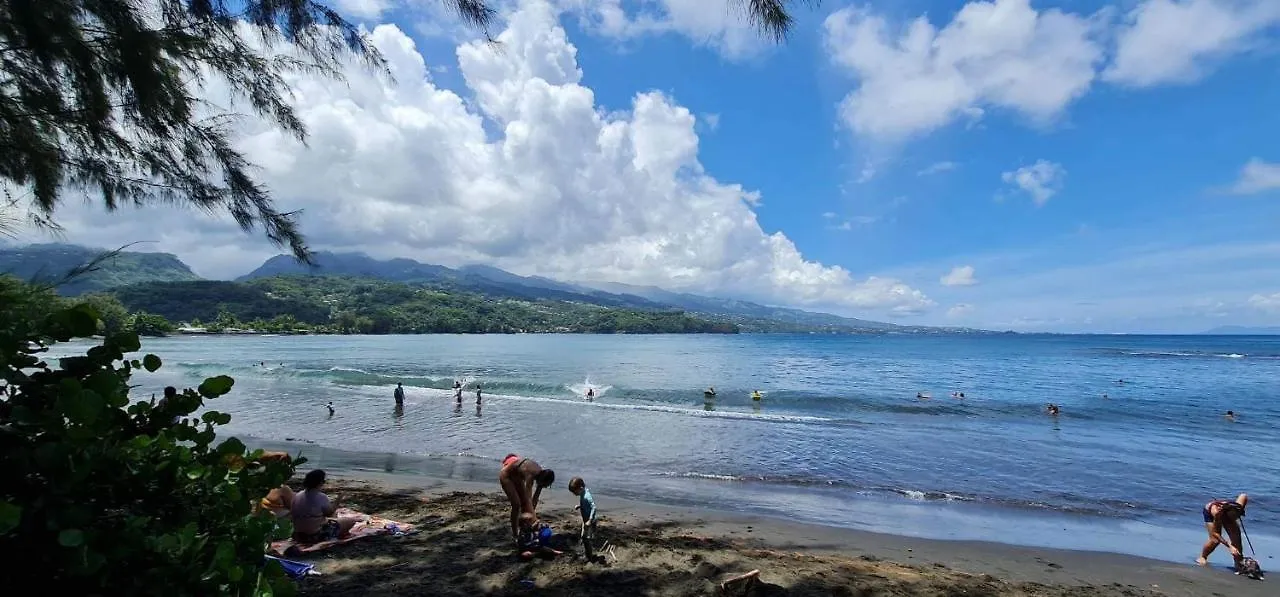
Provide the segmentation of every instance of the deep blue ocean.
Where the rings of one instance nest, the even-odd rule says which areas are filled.
[[[1255,546],[1280,546],[1280,337],[1144,336],[829,336],[825,335],[649,336],[525,335],[435,336],[183,337],[147,340],[143,347],[166,362],[160,372],[135,377],[141,397],[170,384],[193,386],[206,376],[226,373],[237,379],[234,392],[208,405],[234,415],[228,431],[265,440],[288,441],[322,467],[329,449],[397,455],[432,474],[484,481],[495,479],[498,462],[508,451],[531,457],[563,477],[584,476],[596,494],[755,513],[809,522],[920,536],[1103,550],[1190,561],[1204,539],[1199,510],[1206,501],[1248,490],[1254,500],[1246,521]],[[403,381],[408,397],[402,414],[393,409],[392,390]],[[456,407],[450,387],[457,378],[468,383],[462,407]],[[483,407],[475,407],[474,384],[484,387]],[[1060,417],[1045,414],[1048,401],[1061,405]],[[54,354],[72,353],[76,345],[62,345]],[[592,403],[583,398],[589,386],[598,395]]]

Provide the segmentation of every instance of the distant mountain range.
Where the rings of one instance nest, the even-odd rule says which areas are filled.
[[[370,278],[441,290],[473,293],[492,298],[532,301],[560,301],[628,309],[653,310],[680,310],[704,319],[735,324],[744,332],[900,333],[920,334],[983,333],[979,330],[898,325],[788,308],[772,307],[746,301],[672,292],[656,287],[609,283],[569,283],[536,276],[520,276],[491,266],[475,265],[453,268],[403,259],[380,260],[362,254],[318,252],[311,267],[283,254],[273,257],[236,281],[295,275],[320,275]],[[172,254],[121,252],[94,271],[59,288],[60,294],[74,295],[149,282],[201,280],[180,260]],[[73,268],[94,258],[104,251],[71,245],[47,244],[0,250],[0,273],[11,273],[25,279],[58,280]]]
[[[192,281],[202,279],[175,255],[163,253],[122,252],[104,260],[89,271],[83,273],[58,286],[58,292],[65,296],[75,296],[137,283],[175,281]],[[74,270],[81,268],[103,255],[107,251],[66,244],[36,244],[18,248],[0,248],[0,274],[10,274],[27,281],[50,284],[59,284]]]
[[[1233,325],[1216,327],[1201,333],[1201,335],[1280,335],[1280,326],[1235,326]]]

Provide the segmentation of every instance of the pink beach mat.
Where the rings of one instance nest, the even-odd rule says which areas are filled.
[[[414,525],[391,520],[376,516],[371,516],[352,510],[344,508],[339,508],[336,513],[336,517],[358,517],[364,520],[355,525],[347,536],[337,539],[311,544],[298,544],[290,538],[273,542],[270,549],[275,554],[284,555],[319,552],[340,544],[378,535],[405,534],[414,531]]]

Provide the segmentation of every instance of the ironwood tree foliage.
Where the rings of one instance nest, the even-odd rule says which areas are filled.
[[[260,226],[268,238],[303,260],[309,255],[293,213],[277,210],[267,189],[254,179],[252,166],[235,146],[231,128],[236,115],[206,103],[200,97],[202,85],[216,79],[254,113],[305,142],[305,126],[292,109],[284,74],[301,70],[340,78],[343,61],[353,56],[373,68],[384,68],[383,59],[361,31],[331,8],[309,0],[0,0],[0,184],[8,198],[29,194],[38,225],[57,226],[52,215],[66,191],[88,191],[108,208],[166,202],[229,213],[245,231]],[[795,2],[815,4],[818,0],[728,0],[768,37],[781,41],[793,23],[787,7]],[[486,28],[496,15],[489,0],[442,0],[468,24]]]

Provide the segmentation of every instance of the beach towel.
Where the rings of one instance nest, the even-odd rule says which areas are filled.
[[[362,518],[362,522],[357,523],[346,537],[310,544],[297,544],[291,538],[273,542],[270,547],[272,552],[281,555],[319,552],[337,545],[369,537],[380,535],[404,535],[416,533],[414,525],[390,520],[376,516],[371,516],[352,510],[344,508],[339,508],[336,513],[337,518],[352,517]]]
[[[314,570],[315,566],[308,563],[282,559],[268,555],[264,557],[269,561],[273,561],[279,564],[283,569],[288,577],[293,580],[299,580],[310,574],[320,575]]]

